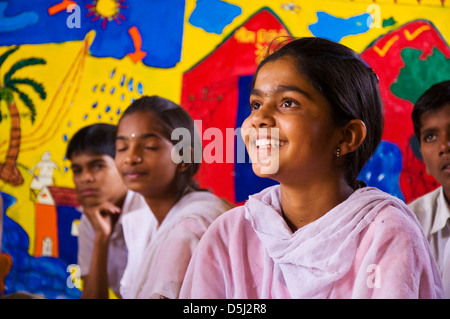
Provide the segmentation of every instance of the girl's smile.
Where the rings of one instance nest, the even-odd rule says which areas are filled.
[[[255,147],[260,148],[268,148],[279,147],[285,144],[283,143],[285,142],[281,142],[277,139],[269,138],[263,138],[255,140],[254,145],[255,143]]]
[[[260,166],[260,168],[265,170],[264,173],[269,174],[277,173],[278,167],[278,159],[279,149],[285,145],[286,141],[279,139],[279,132],[278,128],[272,128],[268,131],[265,127],[258,130],[250,129],[244,132],[244,140],[245,138],[245,134],[249,134],[248,150],[251,161]]]

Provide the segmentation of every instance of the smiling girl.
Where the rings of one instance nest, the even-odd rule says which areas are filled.
[[[121,283],[121,293],[124,298],[177,298],[189,262],[193,251],[206,229],[213,220],[229,208],[223,201],[208,191],[201,191],[193,178],[199,167],[199,163],[175,163],[172,159],[172,150],[177,141],[170,140],[174,129],[183,128],[189,130],[191,137],[191,144],[182,149],[188,151],[193,150],[194,140],[196,133],[193,120],[180,106],[164,98],[153,96],[140,98],[131,104],[123,114],[119,122],[116,139],[116,152],[115,163],[127,187],[143,196],[149,208],[134,212],[124,216],[123,223],[125,240],[129,250],[128,261]]]
[[[250,98],[251,113],[242,126],[243,136],[256,175],[276,180],[280,183],[251,196],[245,204],[222,215],[211,225],[199,244],[188,269],[181,293],[182,298],[442,298],[442,283],[425,238],[415,216],[402,201],[375,188],[367,187],[357,180],[359,172],[378,146],[382,135],[383,112],[377,84],[377,77],[355,52],[344,46],[321,38],[303,38],[289,42],[264,60],[255,73]]]

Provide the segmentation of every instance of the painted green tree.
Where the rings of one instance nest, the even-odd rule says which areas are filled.
[[[43,85],[29,78],[13,78],[13,75],[19,70],[25,67],[41,64],[46,64],[46,61],[40,58],[33,57],[20,60],[12,65],[8,71],[3,75],[3,82],[0,78],[0,123],[9,118],[11,125],[8,149],[4,163],[0,163],[0,179],[14,186],[23,184],[23,178],[17,167],[17,159],[19,154],[21,138],[21,129],[20,122],[21,116],[29,117],[33,124],[36,116],[36,109],[32,100],[29,96],[19,89],[25,85],[30,86],[38,95],[42,99],[46,99],[46,94]],[[19,46],[16,46],[3,53],[0,57],[0,69],[7,58],[19,49]],[[27,109],[27,112],[20,114],[15,101],[17,95]],[[4,106],[6,104],[6,113]]]
[[[401,55],[405,65],[400,71],[397,81],[391,85],[391,89],[392,93],[399,97],[415,103],[424,92],[434,84],[447,80],[450,80],[450,59],[447,59],[441,51],[436,48],[433,49],[433,53],[425,59],[421,60],[422,51],[410,48],[406,48],[402,50]]]

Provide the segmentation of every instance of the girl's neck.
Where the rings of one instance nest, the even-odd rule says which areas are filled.
[[[327,184],[316,187],[312,186],[304,187],[289,186],[281,184],[281,199],[283,216],[290,229],[294,232],[298,229],[320,218],[333,208],[348,198],[354,191],[348,184],[343,181],[332,184]]]
[[[172,192],[166,192],[162,197],[161,195],[157,196],[144,196],[146,202],[149,207],[156,218],[158,222],[158,226],[160,226],[170,211],[181,198],[187,194],[193,191],[190,187],[185,187],[182,191]]]

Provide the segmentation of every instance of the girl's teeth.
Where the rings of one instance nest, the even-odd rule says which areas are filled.
[[[279,146],[283,145],[283,142],[278,141],[280,140],[272,139],[257,139],[255,142],[256,147],[267,147],[272,146],[270,147]]]

